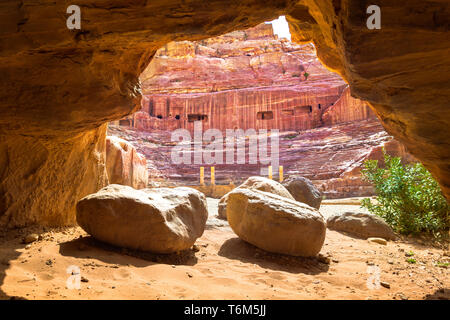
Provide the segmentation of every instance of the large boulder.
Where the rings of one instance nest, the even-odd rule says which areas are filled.
[[[272,193],[251,189],[237,188],[228,194],[226,213],[229,224],[235,233],[243,240],[267,251],[297,256],[314,256],[318,254],[325,240],[326,228],[325,220],[319,211],[305,204]]]
[[[283,180],[282,184],[290,193],[294,198],[297,201],[307,204],[312,207],[319,209],[322,200],[322,196],[321,192],[317,189],[309,179],[303,177],[297,176],[293,176]]]
[[[86,196],[78,202],[76,207],[78,224],[88,233],[98,240],[121,247],[158,253],[171,253],[190,248],[203,233],[208,215],[206,200],[205,196],[195,189],[183,187],[175,188],[158,188],[137,190],[128,186],[116,185],[109,185],[96,193]]]
[[[294,200],[294,199],[287,189],[279,183],[273,180],[264,177],[256,176],[252,176],[254,177],[249,177],[246,181],[237,188],[233,190],[235,190],[239,188],[246,189],[258,190],[271,193]],[[226,212],[226,208],[229,192],[220,199],[218,206],[218,217],[225,220],[227,219]]]
[[[106,141],[106,167],[109,180],[109,183],[125,185],[138,189],[146,188],[148,183],[148,174],[146,158],[142,155],[138,153],[136,149],[127,141],[115,136],[107,136]]]
[[[332,230],[341,231],[366,239],[370,237],[376,237],[388,240],[393,240],[397,237],[390,226],[381,218],[375,215],[369,213],[353,212],[345,212],[332,215],[327,219],[327,227]]]

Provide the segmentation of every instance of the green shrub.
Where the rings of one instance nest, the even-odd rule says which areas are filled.
[[[388,156],[383,148],[385,168],[379,168],[377,160],[366,160],[362,172],[363,179],[373,184],[376,192],[376,199],[378,203],[374,204],[367,198],[362,200],[362,206],[368,209],[368,211],[381,217],[397,232],[404,234],[432,233],[436,237],[447,236],[449,227],[449,215],[450,207],[441,193],[440,187],[423,165],[419,163],[402,165],[400,158]]]

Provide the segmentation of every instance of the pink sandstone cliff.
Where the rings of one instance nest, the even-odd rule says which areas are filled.
[[[381,149],[384,145],[390,154],[402,157],[407,162],[414,160],[401,145],[386,133],[370,108],[364,101],[353,98],[347,85],[338,75],[326,69],[317,58],[313,45],[298,45],[274,36],[271,25],[264,24],[248,30],[236,32],[198,42],[173,42],[160,49],[151,63],[141,76],[144,92],[141,111],[110,125],[109,134],[116,135],[130,141],[146,158],[151,180],[163,183],[186,184],[198,184],[200,165],[190,164],[176,165],[172,163],[170,153],[174,144],[170,140],[171,131],[178,128],[193,130],[194,121],[201,121],[204,129],[280,129],[280,163],[284,168],[285,176],[297,174],[310,178],[330,198],[373,195],[373,189],[360,178],[359,171],[365,159],[381,159]],[[217,183],[226,184],[232,182],[236,184],[250,176],[260,174],[261,164],[230,165],[215,165]],[[209,171],[206,167],[206,180],[209,176]],[[277,179],[277,168],[273,174]]]
[[[348,114],[335,117],[337,122],[365,119],[374,116],[363,101],[352,98],[348,92],[346,83],[336,74],[326,69],[316,57],[315,49],[312,44],[302,45],[294,44],[284,39],[278,39],[273,33],[271,24],[263,24],[245,31],[238,31],[218,37],[198,42],[183,41],[170,43],[159,50],[150,64],[141,76],[144,94],[142,102],[142,110],[119,123],[143,130],[173,130],[179,128],[193,129],[194,121],[201,120],[204,129],[215,128],[221,130],[239,128],[294,130],[305,130],[323,125],[325,120],[329,122],[335,119],[322,119],[327,110],[340,100],[344,100],[340,105],[347,104],[352,106]],[[347,112],[347,109],[340,107],[330,114]]]
[[[106,168],[110,185],[111,184],[119,184],[131,186],[137,189],[146,188],[148,183],[148,171],[146,165],[146,158],[137,152],[135,147],[128,142],[115,136],[107,136],[106,141]]]

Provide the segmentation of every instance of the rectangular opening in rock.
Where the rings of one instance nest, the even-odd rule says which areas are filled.
[[[263,112],[258,112],[257,115],[257,119],[260,120],[272,120],[273,118],[273,112],[271,111],[265,111]]]
[[[208,118],[208,116],[204,114],[188,114],[188,122],[202,121],[206,121]]]

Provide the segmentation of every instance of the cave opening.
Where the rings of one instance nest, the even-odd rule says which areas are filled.
[[[297,44],[291,42],[288,24],[278,19],[276,23],[264,23],[246,30],[236,31],[216,37],[197,41],[172,42],[157,51],[149,65],[140,76],[143,90],[142,109],[127,118],[133,120],[134,133],[127,135],[141,152],[146,155],[148,161],[158,165],[153,167],[149,178],[162,184],[195,185],[199,183],[199,171],[201,166],[216,166],[215,184],[238,184],[251,175],[267,175],[267,164],[251,163],[250,148],[252,134],[264,130],[271,131],[276,130],[279,141],[279,165],[283,166],[285,176],[300,175],[312,180],[328,198],[373,195],[373,189],[353,173],[362,166],[363,159],[370,157],[381,159],[381,147],[391,144],[390,150],[408,162],[413,159],[399,143],[386,133],[369,106],[363,101],[352,97],[347,83],[337,74],[324,67],[317,57],[316,48],[311,43]],[[182,165],[173,164],[169,166],[152,156],[152,146],[139,143],[139,136],[150,136],[153,144],[156,136],[161,146],[170,141],[171,133],[181,129],[189,131],[190,136],[194,137],[196,123],[201,123],[202,134],[208,138],[201,142],[206,153],[208,145],[212,146],[217,137],[207,130],[217,130],[225,138],[227,130],[242,131],[244,146],[234,145],[234,163],[227,163],[226,151],[216,150],[210,154],[214,161],[199,163],[190,162]],[[243,148],[247,157],[240,163],[235,162]],[[272,169],[274,179],[279,179],[278,165]],[[120,132],[110,125],[109,132],[120,136]],[[166,158],[170,158],[170,149],[166,149]],[[268,152],[272,153],[272,146],[268,142]],[[329,144],[319,150],[324,141]],[[206,179],[210,178],[210,172],[206,170]],[[312,145],[304,145],[308,138]]]

